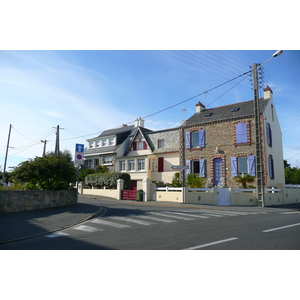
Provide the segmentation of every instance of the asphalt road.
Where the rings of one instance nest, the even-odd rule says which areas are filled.
[[[244,208],[235,209],[215,207],[211,209],[190,208],[183,205],[171,206],[164,206],[142,205],[136,203],[113,201],[98,200],[104,209],[103,215],[62,231],[51,233],[17,242],[0,245],[0,249],[40,250],[44,249],[51,250],[110,250],[114,249],[119,250],[286,250],[300,250],[300,210],[283,211],[279,210],[269,211],[263,209],[251,210]]]

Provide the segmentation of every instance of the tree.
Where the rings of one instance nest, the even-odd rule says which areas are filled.
[[[244,173],[240,176],[238,176],[234,178],[236,181],[242,184],[243,189],[247,189],[247,182],[249,182],[249,183],[254,181],[255,179],[255,177],[250,175],[251,174],[244,174]]]
[[[188,174],[186,178],[185,185],[191,188],[202,188],[204,187],[204,183],[205,179],[201,177],[200,178],[198,174]]]
[[[73,158],[72,160],[72,155],[70,151],[65,149],[64,151],[59,151],[59,157],[61,158],[65,158],[68,162],[72,162]],[[55,152],[54,151],[50,151],[46,153],[47,158],[48,157],[53,156],[55,156]]]
[[[53,190],[66,189],[70,188],[70,183],[76,181],[76,169],[73,164],[63,157],[57,157],[54,155],[46,155],[42,157],[37,157],[33,159],[23,162],[17,166],[11,174],[13,180],[17,182],[26,183],[26,188],[31,189]]]

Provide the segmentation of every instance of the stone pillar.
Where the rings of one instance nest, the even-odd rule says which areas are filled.
[[[124,180],[122,179],[118,179],[117,182],[117,196],[118,194],[117,198],[118,196],[117,200],[121,200],[122,199],[121,195],[122,197],[122,191],[124,188]]]
[[[144,178],[143,181],[143,199],[145,202],[151,200],[151,188],[150,184],[151,182],[149,178]]]
[[[79,182],[78,188],[78,192],[79,194],[83,194],[83,182]]]

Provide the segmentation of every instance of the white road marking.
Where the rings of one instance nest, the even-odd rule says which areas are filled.
[[[69,235],[69,234],[62,232],[56,232],[58,233],[49,234],[51,235],[46,235],[46,237],[51,238],[53,238],[65,236]]]
[[[295,223],[297,224],[293,224],[280,227],[275,228],[262,231],[263,232],[269,232],[283,229],[291,227],[298,226],[300,225],[300,223]]]
[[[179,215],[184,216],[186,216],[194,218],[194,217],[199,218],[210,218],[207,216],[199,215],[192,213],[176,212],[172,212],[168,211],[165,213],[170,213]]]
[[[159,213],[151,212],[148,214],[154,215],[161,216],[169,218],[173,218],[185,220],[195,220],[192,218],[181,216],[176,215],[176,216],[170,214],[164,213]]]
[[[234,237],[232,238],[226,239],[213,242],[200,245],[184,249],[182,250],[193,250],[207,247],[218,244],[227,242],[232,241],[237,239],[239,238]]]
[[[151,225],[154,223],[151,223],[139,220],[129,218],[125,217],[121,217],[113,216],[108,218],[112,219],[121,220],[121,221],[130,222],[142,225]]]
[[[81,231],[90,232],[95,232],[103,230],[104,229],[101,229],[89,226],[84,225],[80,225],[74,228],[73,229]]]
[[[130,227],[132,226],[117,223],[108,221],[101,219],[98,218],[96,219],[89,221],[93,223],[105,225],[118,228],[123,228]]]
[[[139,215],[138,217],[141,218],[143,218],[151,220],[163,222],[168,223],[176,222],[178,221],[163,218],[159,218],[152,216]]]
[[[300,211],[291,211],[289,212],[283,212],[280,214],[294,214],[298,213],[299,215]]]

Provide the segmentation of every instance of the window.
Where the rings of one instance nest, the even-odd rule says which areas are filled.
[[[158,140],[158,148],[164,148],[164,141],[165,140],[162,139]]]
[[[205,159],[201,159],[199,160],[194,160],[188,163],[190,164],[187,165],[191,165],[191,173],[195,174],[199,174],[200,177],[206,177],[205,166]]]
[[[92,142],[89,142],[89,147],[92,148],[94,147],[94,141],[90,141]]]
[[[248,165],[247,167],[248,158],[246,157],[240,157],[239,156],[237,165],[238,169],[238,175],[247,174],[248,174]]]
[[[248,142],[247,125],[246,123],[240,123],[235,125],[236,133],[236,144],[243,144]]]
[[[111,146],[115,145],[115,139],[113,138],[109,138],[109,146]]]
[[[100,147],[101,146],[100,141],[99,139],[97,142],[96,140],[96,147]]]
[[[119,170],[121,171],[125,171],[126,170],[126,166],[125,161],[120,161],[119,164]]]
[[[199,135],[199,132],[197,131],[193,132],[192,133],[192,148],[200,147],[199,146],[199,137],[200,139]]]
[[[103,164],[112,164],[112,158],[113,160],[112,156],[105,156],[107,157],[103,157]]]
[[[275,175],[274,170],[274,162],[273,157],[271,154],[268,158],[269,173],[269,177],[272,179],[274,179]]]
[[[267,138],[267,142],[270,147],[272,147],[272,133],[271,126],[268,122],[266,125],[266,132]]]
[[[236,112],[239,111],[240,108],[238,107],[234,108],[230,111],[232,112]]]
[[[107,140],[108,139],[104,139],[103,141],[102,139],[102,146],[104,147],[108,145]]]
[[[204,117],[208,117],[212,115],[214,113],[206,113]]]
[[[144,170],[145,170],[145,159],[139,159],[138,162],[138,169],[139,171]]]
[[[129,168],[127,169],[130,171],[134,171],[135,169],[135,161],[133,160],[129,160],[128,163]]]
[[[231,164],[232,176],[234,177],[239,176],[243,174],[249,174],[252,176],[256,176],[255,169],[255,156],[253,155],[251,155],[247,157],[231,157]]]
[[[144,141],[140,141],[138,142],[133,142],[132,149],[133,151],[138,150],[146,150],[147,148],[147,143]]]
[[[187,149],[194,148],[204,148],[205,146],[205,131],[206,130],[202,129],[198,131],[188,132],[186,132],[186,147]]]

